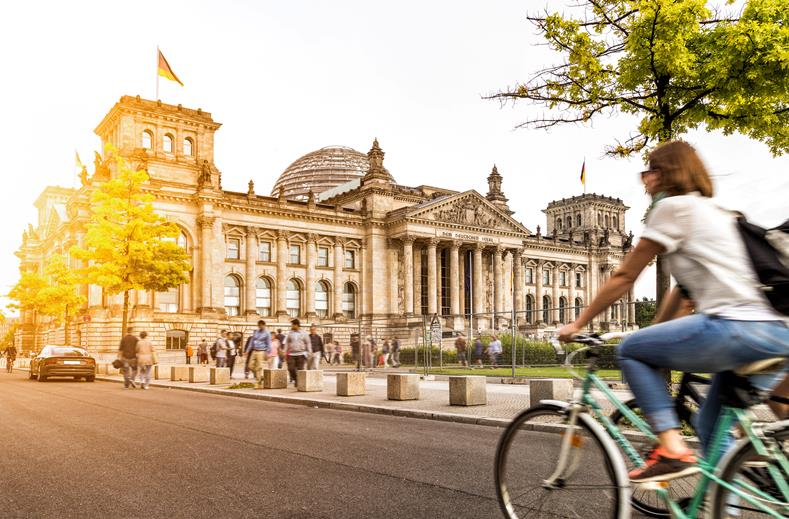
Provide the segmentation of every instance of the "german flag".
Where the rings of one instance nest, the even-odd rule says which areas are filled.
[[[159,49],[157,49],[158,53],[158,75],[170,80],[178,83],[182,86],[184,86],[180,79],[175,75],[166,59],[163,55]]]
[[[586,185],[585,166],[585,158],[582,165],[581,175],[580,176],[580,180],[584,186]]]

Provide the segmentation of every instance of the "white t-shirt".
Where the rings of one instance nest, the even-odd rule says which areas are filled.
[[[783,320],[783,316],[774,310],[764,295],[732,213],[718,206],[709,198],[695,192],[685,195],[668,197],[659,201],[649,214],[641,237],[658,243],[667,249],[664,255],[670,274],[689,291],[695,303],[697,312],[719,316],[726,319],[756,321]]]

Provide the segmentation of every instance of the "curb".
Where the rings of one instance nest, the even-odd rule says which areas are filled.
[[[365,404],[358,404],[316,399],[298,398],[287,396],[241,392],[219,388],[178,386],[155,381],[151,381],[150,385],[154,387],[187,391],[249,399],[319,408],[412,418],[503,428],[507,426],[512,421],[507,419],[488,417],[478,417],[461,414],[430,411],[411,410]],[[97,375],[95,380],[109,382],[121,383],[124,381],[104,376]]]

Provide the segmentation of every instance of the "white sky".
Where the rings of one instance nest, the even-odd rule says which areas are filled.
[[[0,291],[6,292],[18,277],[16,251],[27,223],[37,221],[33,202],[46,185],[75,186],[74,149],[88,165],[100,144],[92,130],[122,94],[155,98],[155,51],[157,43],[186,87],[162,79],[159,96],[164,102],[208,110],[223,126],[216,135],[215,162],[223,174],[223,188],[245,192],[248,179],[254,179],[257,193],[268,194],[278,175],[299,156],[324,146],[342,144],[366,153],[376,136],[386,154],[385,165],[401,185],[428,184],[460,190],[473,188],[486,193],[486,178],[494,162],[505,179],[503,187],[517,218],[533,231],[545,225],[542,210],[550,200],[580,194],[579,168],[586,157],[588,191],[622,198],[630,207],[626,225],[638,235],[646,202],[636,173],[642,169],[641,161],[603,158],[603,146],[627,135],[635,121],[624,117],[596,120],[592,126],[559,128],[552,131],[513,130],[515,125],[542,109],[523,104],[501,108],[497,102],[481,100],[481,96],[525,78],[554,60],[525,19],[527,7],[540,8],[535,2],[500,0],[485,2],[455,1],[222,1],[50,2],[32,1],[5,3],[0,21],[0,68],[4,73],[0,94],[3,104],[0,140],[6,180],[0,194]],[[761,224],[777,224],[788,216],[789,158],[772,158],[765,145],[742,137],[698,132],[686,137],[702,151],[724,204],[740,209]],[[636,296],[654,296],[654,274],[648,271],[637,285]]]

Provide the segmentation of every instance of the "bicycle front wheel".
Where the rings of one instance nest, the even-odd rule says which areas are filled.
[[[506,517],[514,519],[546,517],[586,518],[629,518],[629,492],[627,476],[623,468],[614,463],[599,433],[590,422],[592,418],[585,414],[579,414],[574,426],[569,425],[569,413],[559,406],[544,404],[526,410],[515,418],[501,437],[496,454],[496,488],[500,506]]]

